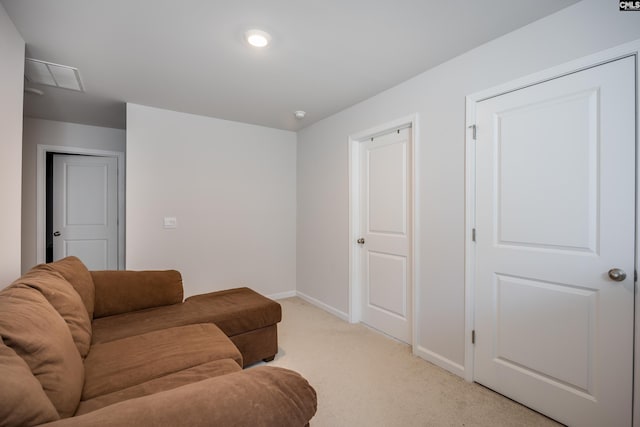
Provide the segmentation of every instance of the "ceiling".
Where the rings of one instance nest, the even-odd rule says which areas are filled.
[[[491,0],[456,2],[437,0],[241,0],[120,0],[98,1],[74,0],[0,0],[26,43],[26,56],[78,68],[86,91],[81,93],[64,89],[28,84],[43,91],[43,96],[25,93],[25,116],[119,128],[126,127],[125,102],[134,103],[282,129],[297,130],[372,96],[475,47],[577,2],[573,0]],[[262,50],[251,48],[243,39],[244,31],[257,27],[272,34],[272,45]],[[306,117],[298,121],[293,114],[297,110],[306,110]]]

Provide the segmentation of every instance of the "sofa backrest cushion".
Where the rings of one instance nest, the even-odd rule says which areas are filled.
[[[15,281],[12,285],[22,284],[38,290],[65,320],[80,354],[84,358],[88,353],[91,342],[91,323],[84,305],[79,295],[69,282],[60,274],[54,271],[49,271],[43,264],[35,267]]]
[[[6,346],[0,338],[0,426],[32,426],[56,420],[60,418],[55,408],[43,390],[38,380],[34,377],[25,361],[12,349]]]
[[[80,296],[86,308],[89,319],[93,319],[95,300],[95,287],[90,272],[80,259],[74,256],[70,256],[51,263],[39,265],[38,267],[60,273],[73,287]]]
[[[84,381],[84,370],[82,360],[65,321],[38,290],[18,284],[0,291],[0,334],[5,344],[16,352],[27,364],[31,372],[41,384],[42,388],[62,418],[68,417],[74,414],[80,400]]]
[[[150,308],[181,303],[183,299],[183,288],[181,275],[177,270],[155,271],[139,271],[123,270],[119,271],[112,270],[108,271],[90,271],[95,285],[95,308],[94,317],[97,318]]]

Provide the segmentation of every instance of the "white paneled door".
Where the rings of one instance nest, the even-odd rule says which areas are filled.
[[[411,129],[405,128],[362,142],[360,152],[361,236],[359,242],[361,258],[362,302],[362,321],[367,324],[403,342],[411,343],[411,218],[410,200],[411,194],[411,145],[410,141]]]
[[[53,168],[53,256],[55,260],[72,255],[79,257],[90,270],[118,269],[118,243],[117,158],[76,155],[54,155]]]
[[[635,58],[630,56],[482,101],[476,104],[476,259],[474,380],[559,421],[572,426],[631,426],[632,406],[634,297],[635,194]]]

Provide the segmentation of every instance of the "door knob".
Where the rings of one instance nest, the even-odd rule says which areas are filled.
[[[62,234],[58,231],[57,231],[53,233],[53,236],[57,237],[61,235]]]
[[[625,280],[627,276],[625,271],[622,270],[617,268],[613,268],[608,271],[608,275],[611,280],[615,281],[620,282]]]
[[[365,243],[365,239],[363,238],[359,238],[357,241],[358,244],[363,245]]]

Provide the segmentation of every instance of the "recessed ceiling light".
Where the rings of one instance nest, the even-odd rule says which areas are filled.
[[[260,47],[258,48],[266,47],[269,43],[272,37],[267,33],[261,30],[253,29],[246,32],[245,35],[247,42],[251,45],[255,47]]]
[[[294,112],[294,115],[296,119],[303,119],[305,117],[306,113],[305,111],[299,110]]]

